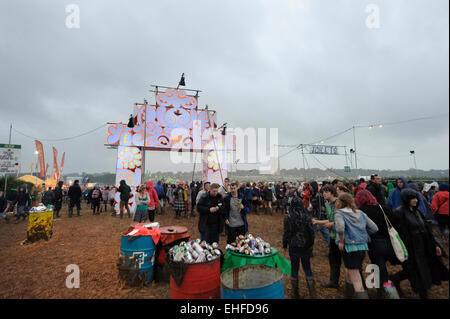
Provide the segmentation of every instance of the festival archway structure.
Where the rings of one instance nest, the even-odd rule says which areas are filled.
[[[120,181],[125,180],[128,185],[132,187],[133,195],[129,202],[131,211],[135,211],[134,197],[137,187],[142,183],[145,173],[145,151],[154,151],[200,152],[202,160],[202,180],[214,183],[222,184],[227,175],[227,162],[226,157],[227,151],[236,151],[236,145],[235,137],[230,134],[222,134],[226,131],[218,129],[216,112],[207,108],[198,108],[198,90],[183,90],[176,88],[155,86],[155,104],[143,104],[135,103],[133,111],[134,127],[129,127],[124,123],[115,123],[108,126],[107,146],[117,148],[117,160],[115,185],[119,188]],[[116,212],[119,211],[120,194],[116,192],[115,205]],[[194,92],[196,94],[189,94],[185,91]]]

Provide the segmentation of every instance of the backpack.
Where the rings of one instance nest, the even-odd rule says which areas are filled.
[[[96,199],[100,197],[100,191],[98,190],[94,190],[92,194],[92,198]]]

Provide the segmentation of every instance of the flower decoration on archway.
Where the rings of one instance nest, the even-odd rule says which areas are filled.
[[[123,167],[123,168],[133,170],[136,168],[141,166],[142,162],[142,156],[138,148],[130,147],[124,147],[123,149],[119,150],[118,155],[118,160],[122,163]]]

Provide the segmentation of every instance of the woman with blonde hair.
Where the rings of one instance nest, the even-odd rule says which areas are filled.
[[[147,186],[146,184],[142,184],[139,188],[139,192],[135,195],[136,201],[136,205],[137,207],[134,219],[135,222],[142,223],[146,221],[148,217],[148,205],[151,201],[149,195],[147,191]]]
[[[363,212],[357,208],[356,204],[352,197],[349,193],[343,193],[337,198],[334,222],[336,233],[336,243],[341,251],[345,267],[345,277],[346,281],[345,290],[345,297],[350,299],[354,289],[356,299],[368,299],[368,294],[363,285],[360,271],[370,240],[370,235],[376,233],[378,229],[377,225]]]

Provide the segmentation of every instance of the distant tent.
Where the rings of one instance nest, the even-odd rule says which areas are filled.
[[[17,179],[22,181],[31,183],[37,186],[40,186],[45,183],[44,180],[41,179],[35,176],[29,175],[25,175]]]

